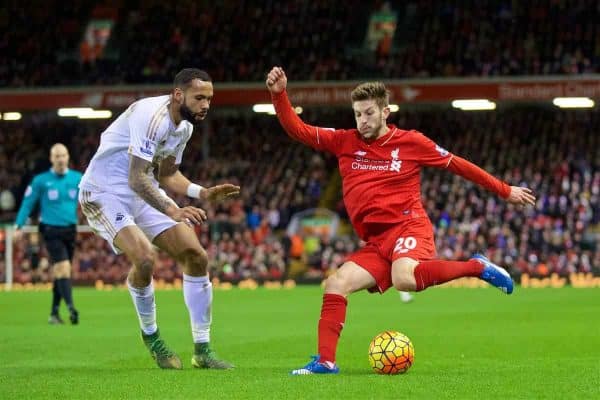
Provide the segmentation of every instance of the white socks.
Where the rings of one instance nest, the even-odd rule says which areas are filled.
[[[183,274],[183,292],[186,305],[189,311],[191,324],[192,334],[194,343],[208,343],[210,340],[211,308],[213,296],[212,293],[212,284],[207,276],[196,277]]]
[[[212,299],[212,285],[208,276],[196,277],[183,274],[183,290],[185,302],[189,311],[191,324],[192,334],[194,343],[208,343],[210,339],[211,311]],[[153,283],[144,288],[134,288],[127,280],[127,285],[133,301],[138,317],[142,331],[147,335],[157,332],[156,315],[156,309]]]
[[[157,331],[156,316],[156,309],[153,284],[151,282],[149,286],[142,288],[133,288],[127,279],[127,285],[133,301],[139,320],[142,331],[147,335],[153,334]]]

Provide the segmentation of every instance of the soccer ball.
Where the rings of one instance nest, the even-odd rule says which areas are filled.
[[[386,331],[379,334],[371,341],[369,349],[369,362],[374,371],[380,374],[395,374],[404,373],[412,366],[414,359],[414,348],[410,339],[405,335],[396,331]]]

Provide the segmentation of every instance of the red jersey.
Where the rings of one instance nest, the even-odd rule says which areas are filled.
[[[374,141],[368,142],[364,141],[356,129],[347,130],[318,127],[305,124],[294,112],[285,91],[272,96],[278,118],[289,136],[318,150],[327,151],[337,156],[342,181],[344,202],[354,228],[361,239],[368,240],[370,236],[378,234],[395,224],[408,219],[428,217],[421,201],[420,172],[422,165],[448,169],[490,189],[503,197],[509,197],[510,187],[469,162],[452,154],[421,133],[415,130],[402,130],[393,125],[388,125],[388,132]]]

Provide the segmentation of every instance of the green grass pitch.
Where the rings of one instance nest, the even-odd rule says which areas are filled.
[[[414,303],[402,304],[396,292],[391,291],[382,296],[359,293],[350,297],[347,319],[337,355],[342,374],[336,376],[289,376],[287,372],[306,363],[316,347],[316,328],[321,302],[321,289],[317,287],[299,287],[289,290],[215,290],[212,339],[218,354],[238,365],[234,371],[194,370],[190,365],[192,347],[188,316],[181,291],[157,291],[158,324],[166,341],[183,358],[184,371],[164,371],[157,368],[141,342],[137,321],[128,292],[123,290],[103,291],[76,288],[74,294],[81,316],[81,325],[48,326],[50,292],[0,292],[0,399],[171,399],[293,399],[354,398],[361,399],[422,398],[426,399],[507,398],[598,398],[600,394],[600,289],[517,289],[511,297],[492,289],[433,288],[417,295]],[[380,376],[370,371],[367,357],[368,345],[373,336],[384,330],[398,330],[409,336],[415,347],[415,363],[406,375]]]

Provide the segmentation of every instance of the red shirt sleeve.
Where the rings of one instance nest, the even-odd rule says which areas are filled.
[[[476,165],[458,156],[453,156],[448,166],[448,170],[485,188],[488,190],[493,192],[503,198],[508,198],[510,194],[511,190],[510,186],[502,180],[496,178]]]
[[[339,148],[338,144],[339,132],[331,128],[318,127],[306,124],[300,119],[293,109],[290,102],[286,90],[278,94],[271,93],[272,101],[278,118],[283,128],[290,137],[314,148],[318,150],[328,151],[334,153],[337,148]]]
[[[421,133],[417,131],[409,131],[414,135],[413,140],[418,156],[418,160],[421,165],[444,168],[495,193],[503,198],[508,198],[511,190],[508,184],[496,178],[474,164],[449,152]]]
[[[453,154],[438,145],[432,140],[420,132],[418,131],[412,130],[408,133],[412,135],[412,141],[415,157],[420,165],[430,166],[440,168],[446,168],[453,156]]]

